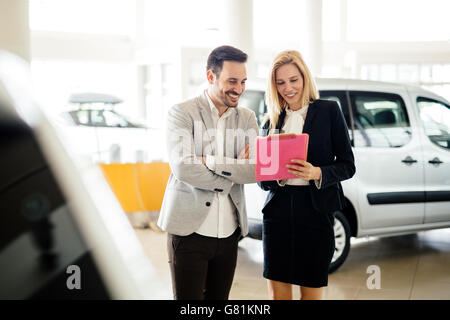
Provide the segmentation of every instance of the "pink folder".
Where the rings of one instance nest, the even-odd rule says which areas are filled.
[[[279,134],[266,137],[256,137],[256,155],[255,176],[257,181],[282,180],[280,179],[298,178],[289,172],[285,164],[289,164],[291,159],[300,159],[306,161],[307,155],[309,136],[308,134]]]

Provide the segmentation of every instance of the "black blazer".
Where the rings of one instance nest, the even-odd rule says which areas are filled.
[[[309,105],[306,118],[304,125],[303,132],[309,134],[309,139],[307,161],[314,166],[321,168],[322,174],[322,182],[321,189],[317,189],[313,180],[309,180],[312,200],[313,205],[317,211],[328,213],[334,212],[343,208],[345,204],[342,188],[340,181],[351,178],[355,173],[354,157],[351,146],[348,130],[341,110],[336,102],[325,100],[316,100]],[[270,190],[263,209],[264,212],[270,209],[271,201],[280,187],[276,181],[264,181],[257,184],[264,190]],[[276,128],[281,130],[287,112],[283,110],[279,118]],[[270,122],[268,120],[263,126],[261,130],[261,136],[268,136]]]

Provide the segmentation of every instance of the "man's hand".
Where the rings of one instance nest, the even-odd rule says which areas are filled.
[[[290,168],[289,172],[293,174],[299,178],[306,181],[313,180],[320,180],[321,176],[321,171],[320,167],[315,167],[310,163],[306,161],[298,159],[291,159],[291,163],[295,163],[300,165],[291,164],[287,164],[286,167]]]
[[[249,159],[249,144],[246,144],[245,148],[241,151],[238,157],[238,159]]]
[[[197,157],[198,160],[201,161],[202,164],[205,165],[206,165],[206,158],[204,157]]]

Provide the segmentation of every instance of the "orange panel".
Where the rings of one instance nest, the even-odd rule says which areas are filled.
[[[123,164],[99,164],[107,180],[125,212],[148,211],[160,210],[167,182],[171,172],[168,163],[162,162],[155,162],[151,163]]]
[[[136,165],[138,174],[141,196],[145,205],[146,210],[151,211],[160,210],[161,208],[166,186],[171,172],[170,169],[169,164],[164,162],[154,162],[152,163],[137,163]]]

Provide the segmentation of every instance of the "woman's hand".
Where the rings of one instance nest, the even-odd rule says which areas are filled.
[[[306,161],[298,159],[291,159],[291,163],[296,163],[294,164],[289,164],[285,165],[290,169],[288,171],[293,174],[297,177],[301,179],[306,181],[313,180],[320,180],[321,176],[321,171],[320,167],[315,167],[310,163]]]
[[[245,147],[240,153],[238,157],[238,159],[249,159],[249,144],[246,144]]]

